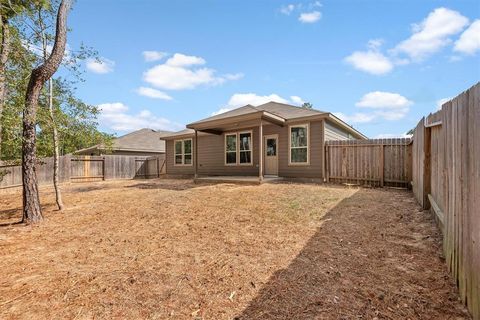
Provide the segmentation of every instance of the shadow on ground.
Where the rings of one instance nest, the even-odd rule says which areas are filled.
[[[171,181],[154,180],[156,181],[139,183],[133,185],[129,185],[124,188],[152,189],[160,189],[165,190],[182,191],[198,187],[201,186],[192,182],[188,182],[180,180],[181,181],[170,180]]]
[[[355,195],[342,201],[325,216],[325,222],[286,269],[275,272],[250,303],[235,319],[420,319],[470,318],[458,299],[458,294],[441,260],[440,236],[429,213],[420,211],[410,192],[394,190],[374,190],[360,189]]]

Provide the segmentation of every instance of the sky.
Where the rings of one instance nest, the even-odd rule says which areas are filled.
[[[311,1],[221,0],[214,1],[94,0],[77,0],[67,22],[72,29],[67,40],[70,48],[75,49],[83,43],[96,49],[100,59],[84,61],[84,82],[78,84],[77,95],[87,103],[97,105],[102,110],[99,118],[100,130],[119,135],[144,127],[173,131],[182,130],[188,123],[246,104],[258,105],[271,100],[296,105],[309,102],[317,109],[334,113],[371,138],[401,136],[416,125],[421,117],[437,110],[440,103],[459,94],[480,80],[480,1],[402,0],[374,1],[360,0]]]

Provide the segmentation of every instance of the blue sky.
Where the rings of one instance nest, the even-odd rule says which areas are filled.
[[[78,85],[78,94],[85,102],[101,106],[103,110],[99,120],[102,130],[120,135],[141,127],[179,131],[188,123],[247,103],[258,104],[270,99],[296,104],[306,101],[311,102],[315,108],[335,113],[370,137],[401,135],[414,126],[422,116],[435,111],[439,100],[455,96],[480,80],[480,1],[345,1],[222,1],[84,0],[76,2],[68,22],[72,29],[68,41],[70,47],[75,48],[82,42],[97,49],[103,62],[90,61],[85,64],[85,82]]]

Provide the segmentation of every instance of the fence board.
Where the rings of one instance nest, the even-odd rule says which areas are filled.
[[[439,216],[439,220],[443,219],[443,247],[447,266],[458,286],[461,299],[465,303],[475,319],[480,319],[480,218],[479,212],[480,196],[480,83],[443,105],[441,110],[420,121],[414,131],[413,148],[413,189],[416,198],[424,208],[432,207],[432,211]],[[430,151],[431,157],[426,156]]]
[[[338,141],[326,141],[325,159],[327,180],[333,182],[366,184],[374,186],[381,186],[385,185],[399,187],[408,187],[410,183],[411,179],[409,172],[411,159],[411,155],[408,151],[411,147],[409,138],[399,138],[395,139],[348,140]]]
[[[116,179],[151,178],[157,177],[165,173],[164,156],[152,157],[143,157],[116,155],[96,156],[74,156],[67,155],[59,157],[59,182],[87,182]],[[0,182],[0,188],[17,187],[22,185],[22,173],[21,166],[0,166],[0,170],[7,173]],[[49,184],[53,183],[53,158],[39,159],[36,166],[37,180],[39,184]]]

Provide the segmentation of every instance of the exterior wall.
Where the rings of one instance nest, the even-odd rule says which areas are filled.
[[[334,124],[326,120],[325,125],[325,141],[336,140],[346,140],[353,139],[353,138],[348,132],[343,129],[338,127]]]
[[[309,151],[310,161],[309,165],[288,165],[289,152],[288,148],[289,128],[289,124],[282,127],[270,124],[263,126],[263,135],[278,134],[278,173],[280,177],[301,178],[323,178],[324,146],[324,135],[323,120],[311,122],[307,121],[298,122],[297,124],[302,124],[309,123],[309,131],[310,147]],[[253,143],[253,165],[248,165],[226,166],[224,163],[225,159],[224,146],[225,135],[202,135],[198,137],[198,175],[258,175],[259,151],[259,146],[258,127],[254,127],[250,129],[243,129],[239,131],[250,130],[254,131],[252,139]],[[166,140],[166,166],[167,174],[190,175],[194,175],[194,165],[190,166],[174,166],[174,140]]]

